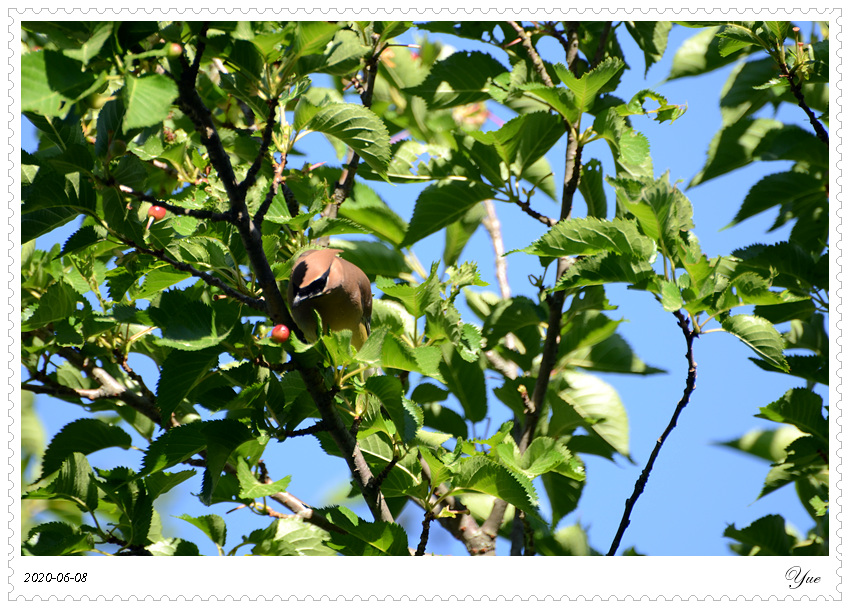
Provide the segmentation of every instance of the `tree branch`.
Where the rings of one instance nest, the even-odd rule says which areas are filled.
[[[156,250],[137,244],[132,240],[119,235],[118,238],[124,243],[142,253],[150,255],[167,263],[177,269],[188,273],[200,279],[209,285],[220,289],[227,295],[256,310],[266,313],[266,308],[263,300],[252,298],[229,286],[216,277],[200,270],[187,263],[181,262],[174,259],[169,256],[162,250]]]
[[[607,555],[611,556],[615,555],[623,535],[630,522],[630,516],[635,504],[645,488],[656,459],[666,439],[676,425],[679,416],[689,401],[691,395],[694,390],[696,381],[696,364],[693,353],[693,341],[698,335],[698,329],[690,329],[687,317],[679,310],[674,313],[683,332],[687,347],[686,358],[688,362],[688,371],[685,389],[668,425],[661,436],[657,441],[646,465],[636,483],[632,494],[625,504],[625,510],[618,529]]]
[[[546,70],[545,65],[537,52],[529,35],[521,25],[515,21],[508,21],[518,34],[522,40],[522,44],[526,49],[534,67],[544,84],[549,87],[553,87],[554,84]]]
[[[806,102],[800,84],[796,82],[785,61],[781,59],[778,62],[780,70],[780,75],[787,80],[791,91],[797,101],[798,105],[806,114],[818,138],[826,144],[829,145],[829,137],[827,132]]]
[[[242,198],[245,198],[250,188],[256,183],[256,179],[270,146],[275,124],[275,118],[278,100],[276,98],[272,100],[268,100],[269,112],[263,134],[260,148],[254,161],[249,168],[243,181],[239,184],[239,188]]]
[[[415,553],[416,556],[424,556],[429,536],[430,526],[431,522],[436,518],[431,511],[426,511],[425,514],[422,525],[422,531],[419,544]]]
[[[115,184],[108,181],[103,181],[104,185],[117,187],[120,191],[137,199],[154,205],[159,206],[176,215],[188,216],[204,220],[233,222],[233,217],[231,212],[217,212],[209,210],[189,209],[166,202],[122,184]]]
[[[343,204],[350,194],[360,159],[359,155],[350,149],[347,164],[334,188],[332,195],[333,202],[326,208],[323,214],[326,217],[333,218],[337,217],[339,206]],[[365,82],[360,92],[361,102],[365,108],[371,108],[375,82],[378,70],[378,64],[383,48],[377,48],[377,36],[374,41],[373,52],[364,66]],[[324,236],[319,242],[328,241]]]
[[[496,535],[485,532],[471,515],[465,505],[456,496],[445,496],[450,490],[444,485],[440,485],[434,494],[454,513],[454,517],[437,518],[438,522],[454,537],[463,543],[471,556],[495,555],[495,541]],[[423,476],[430,481],[431,477],[430,469],[424,459],[420,458],[420,463],[423,470]],[[437,506],[428,506],[418,499],[413,500],[428,512],[433,512]]]

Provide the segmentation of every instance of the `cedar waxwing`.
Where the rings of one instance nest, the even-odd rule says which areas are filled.
[[[370,331],[372,307],[372,295],[370,281],[362,270],[350,262],[336,256],[343,250],[335,249],[318,249],[305,252],[297,259],[291,274],[287,295],[293,318],[309,342],[316,341],[316,323],[313,311],[319,312],[323,328],[337,331],[347,329],[352,330],[352,343],[357,349],[361,348]]]

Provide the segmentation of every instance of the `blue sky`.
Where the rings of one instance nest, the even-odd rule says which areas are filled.
[[[720,332],[701,336],[694,345],[698,371],[696,391],[664,447],[620,547],[654,555],[727,555],[729,541],[721,536],[728,523],[741,527],[766,514],[780,513],[803,533],[812,523],[789,486],[757,501],[769,464],[716,445],[770,423],[753,417],[759,409],[798,384],[791,377],[762,371],[748,359],[753,353],[733,337]],[[578,509],[559,524],[587,526],[591,547],[605,553],[616,530],[627,498],[658,436],[662,433],[683,391],[686,376],[685,343],[672,315],[663,311],[648,294],[613,286],[608,289],[608,299],[620,308],[609,315],[625,319],[619,331],[643,360],[670,373],[645,377],[605,374],[601,377],[617,389],[629,415],[633,464],[585,456],[589,479]],[[623,28],[617,32],[630,66],[617,93],[623,98],[648,87],[666,96],[670,102],[689,106],[686,114],[671,126],[636,117],[634,127],[649,137],[656,175],[669,171],[671,181],[681,180],[683,189],[703,165],[710,141],[720,126],[719,97],[730,68],[696,78],[665,82],[675,50],[696,31],[674,26],[665,57],[644,76],[642,55]],[[685,192],[694,206],[695,232],[709,258],[757,242],[771,243],[786,238],[787,232],[764,234],[774,219],[772,211],[725,230],[749,189],[762,176],[786,169],[786,164],[764,163],[739,170]],[[349,474],[342,460],[324,456],[314,438],[294,438],[268,449],[265,459],[273,478],[293,475],[289,491],[310,504],[321,505],[340,501],[347,491]],[[214,546],[198,530],[168,515],[223,513],[233,506],[204,507],[195,498],[170,495],[157,505],[167,533],[193,540],[204,554],[214,552]],[[507,251],[525,246],[543,233],[541,225],[513,207],[497,205]],[[488,235],[482,228],[472,238],[461,259],[475,261],[491,291],[499,292],[493,271],[493,254]],[[39,395],[35,403],[50,436],[67,423],[85,415],[78,407]],[[541,270],[535,259],[516,254],[508,256],[508,273],[514,295],[536,296],[526,277]],[[417,190],[404,186],[370,184],[406,220],[412,215]],[[269,525],[266,519],[241,509],[227,516],[229,548],[252,530]],[[121,463],[138,468],[142,452],[114,450],[91,456],[92,463],[107,468]],[[426,268],[442,256],[442,235],[434,235],[417,244],[413,251]],[[440,554],[465,554],[463,547],[435,525],[427,550]],[[303,142],[310,162],[330,161],[331,150],[317,133]],[[401,517],[409,532],[412,546],[417,542],[422,511],[408,507]],[[77,228],[74,224],[39,239],[38,246],[45,249],[66,239]],[[600,143],[585,150],[584,159],[599,158],[609,174],[611,163],[607,146]],[[799,108],[784,108],[777,118],[809,128]],[[549,155],[558,184],[562,178],[563,141]],[[491,434],[507,414],[491,394]],[[534,204],[539,211],[556,216],[555,203],[540,195]],[[156,386],[156,370],[139,360],[136,368]],[[451,39],[457,49],[483,48],[507,65],[497,51]],[[177,489],[181,493],[200,491],[200,475]],[[543,58],[562,62],[560,47],[542,49]],[[23,148],[31,151],[34,144],[31,128],[24,127]],[[503,118],[511,117],[492,102],[489,107]],[[508,542],[501,542],[500,553],[507,552]],[[471,314],[462,310],[467,321],[476,321]],[[583,205],[578,205],[575,215],[583,215]],[[549,510],[544,496],[541,507]]]

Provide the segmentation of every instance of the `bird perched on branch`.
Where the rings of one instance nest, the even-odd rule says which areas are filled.
[[[287,295],[293,318],[307,340],[313,343],[317,338],[317,326],[313,311],[319,312],[323,328],[336,331],[347,329],[352,330],[352,343],[357,349],[361,348],[370,331],[372,304],[371,284],[364,272],[354,264],[337,256],[343,250],[335,249],[318,249],[305,252],[297,259],[291,274]]]

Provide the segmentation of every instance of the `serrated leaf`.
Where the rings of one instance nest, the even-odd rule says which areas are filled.
[[[828,441],[829,433],[828,422],[823,414],[823,398],[809,389],[796,388],[788,391],[783,397],[760,409],[759,417],[776,422],[794,425],[803,432],[808,433],[824,441]]]
[[[452,484],[452,495],[465,491],[475,491],[496,497],[504,500],[529,514],[534,513],[537,500],[536,493],[530,481],[527,477],[515,474],[505,467],[487,458],[475,456],[461,459],[449,468],[453,471]]]
[[[376,192],[361,182],[355,182],[351,196],[339,210],[340,217],[347,218],[366,228],[373,234],[395,246],[399,246],[402,242],[407,229],[407,223],[398,216],[380,197]]]
[[[784,347],[784,341],[779,333],[770,322],[762,318],[750,315],[736,315],[725,318],[721,324],[725,331],[737,337],[758,354],[762,358],[777,368],[787,372],[788,366],[783,353]]]
[[[612,254],[607,252],[597,255],[579,259],[563,274],[553,289],[558,290],[584,286],[603,285],[607,283],[621,283],[638,284],[655,276],[655,272],[649,262]]]
[[[475,52],[456,52],[435,63],[427,77],[420,85],[406,90],[407,93],[423,98],[431,110],[444,109],[482,101],[489,99],[490,80],[506,71],[502,64],[486,53]]]
[[[74,453],[85,455],[110,447],[120,447],[128,450],[132,444],[132,440],[129,434],[119,427],[107,423],[98,419],[79,419],[64,426],[52,439],[43,455],[41,479],[60,468],[64,460]]]
[[[122,96],[126,110],[124,117],[124,129],[128,130],[150,126],[160,123],[167,118],[173,101],[178,95],[177,86],[172,79],[160,74],[152,74],[141,77],[129,76],[125,79],[125,86],[122,92]]]
[[[243,459],[239,459],[237,463],[237,476],[240,488],[239,497],[245,499],[255,499],[268,496],[285,491],[291,481],[291,476],[287,476],[280,480],[274,482],[266,483],[260,482],[252,472],[247,464]]]
[[[200,421],[173,427],[152,441],[143,458],[143,465],[139,475],[143,476],[169,468],[191,457],[205,449],[208,440],[200,433],[206,423]]]
[[[583,112],[588,111],[594,103],[598,92],[604,88],[617,74],[625,68],[625,63],[617,57],[608,57],[588,72],[577,78],[562,64],[556,64],[555,70],[559,78],[575,95],[578,108]]]
[[[553,401],[553,419],[549,429],[551,434],[559,425],[569,426],[577,423],[593,431],[618,453],[629,458],[629,431],[628,416],[618,394],[614,388],[595,376],[576,372],[564,372],[564,379],[569,386],[550,398],[555,397],[562,402]]]
[[[324,544],[330,540],[330,534],[317,527],[299,519],[276,519],[265,529],[259,529],[252,532],[245,538],[245,542],[255,544],[250,555],[259,556],[334,556],[336,552]]]
[[[44,50],[42,51],[24,53],[21,58],[22,82],[21,97],[21,110],[36,113],[43,116],[64,116],[69,108],[62,102],[73,101],[89,89],[96,80],[92,71],[83,71],[83,63],[54,50]]]
[[[344,555],[353,556],[410,556],[408,537],[403,528],[396,523],[376,522],[369,522],[361,519],[347,508],[341,506],[322,511],[327,520],[347,534],[339,533],[335,530],[331,530],[331,538],[326,544]]]
[[[794,539],[786,530],[786,526],[784,518],[778,515],[767,515],[757,520],[748,526],[739,530],[733,525],[728,526],[724,531],[723,535],[752,547],[752,551],[748,555],[765,556],[789,556]]]
[[[226,301],[216,301],[211,305],[189,298],[183,291],[172,290],[162,294],[157,307],[151,306],[148,310],[151,318],[161,330],[163,337],[157,340],[158,344],[184,351],[195,351],[216,346],[227,338],[237,324],[240,310],[238,306]]]
[[[495,193],[492,188],[480,182],[464,182],[451,180],[438,182],[427,187],[418,196],[411,221],[401,247],[408,247],[441,229],[464,217],[468,210],[480,202],[493,197]]]
[[[193,525],[202,531],[219,549],[223,548],[226,542],[226,524],[224,520],[220,515],[214,514],[200,516],[196,517],[185,514],[176,517]]]
[[[386,173],[390,158],[390,139],[389,134],[383,122],[374,112],[358,104],[346,103],[332,103],[320,109],[310,120],[307,126],[310,130],[323,133],[338,139],[354,150],[375,172],[382,176]]]
[[[76,305],[79,295],[71,287],[64,283],[53,283],[45,292],[38,301],[38,307],[32,315],[22,323],[22,330],[27,331],[42,328],[51,323],[66,319],[77,311]]]
[[[484,373],[478,360],[471,362],[464,359],[452,345],[444,345],[443,360],[440,364],[439,371],[447,386],[457,398],[464,410],[466,417],[473,422],[482,421],[487,414],[488,407]]]
[[[159,381],[157,385],[157,406],[161,413],[163,420],[168,420],[180,404],[202,381],[217,363],[220,354],[218,349],[214,347],[208,349],[196,351],[188,351],[172,350],[162,364]]]
[[[656,250],[652,240],[640,234],[635,223],[622,219],[607,220],[596,218],[574,218],[561,221],[535,242],[521,251],[534,255],[551,257],[572,256],[586,256],[607,252],[629,257],[638,260],[649,260]]]
[[[47,522],[34,526],[28,533],[28,538],[24,541],[23,546],[30,554],[37,556],[52,556],[81,554],[94,548],[94,540],[91,533],[82,531],[77,527],[64,522]]]

